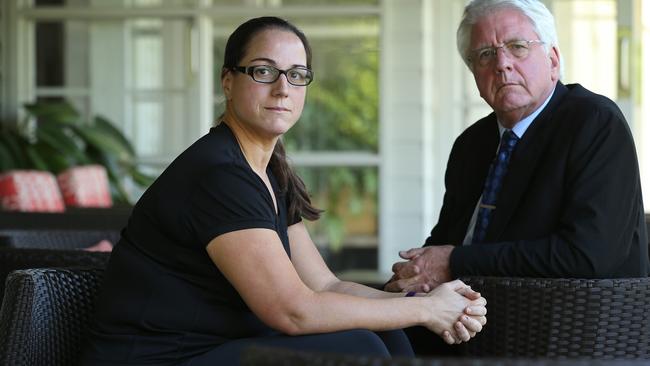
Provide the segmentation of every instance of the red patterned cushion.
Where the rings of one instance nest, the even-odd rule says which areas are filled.
[[[112,202],[106,169],[100,165],[87,165],[70,168],[59,174],[57,178],[66,205],[80,207],[112,207]]]
[[[53,174],[45,171],[25,170],[13,170],[0,175],[0,202],[4,210],[38,212],[61,212],[65,210],[65,206],[55,178]]]

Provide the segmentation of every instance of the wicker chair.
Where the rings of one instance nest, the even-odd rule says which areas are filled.
[[[18,248],[0,248],[0,303],[2,300],[5,289],[5,280],[12,271],[23,269],[49,267],[73,267],[75,266],[105,268],[110,257],[110,253],[98,252],[90,252],[79,250],[71,250]]]
[[[39,365],[73,365],[77,363],[82,344],[93,309],[93,302],[99,288],[103,271],[98,269],[66,268],[68,269],[32,269],[13,272],[9,277],[7,283],[7,295],[4,299],[0,313],[0,355],[0,365],[24,366]]]
[[[488,324],[474,339],[462,346],[463,354],[467,356],[481,357],[572,358],[583,357],[595,359],[650,358],[650,282],[650,278],[604,279],[544,279],[522,278],[469,277],[462,279],[488,299]]]
[[[412,359],[400,358],[391,359],[367,356],[358,356],[297,351],[275,348],[252,347],[242,354],[241,366],[624,366],[647,365],[647,361],[637,360],[589,360],[583,359],[567,360],[545,359],[509,359],[489,358],[485,359],[467,358],[446,358],[434,359],[416,358]]]
[[[111,208],[66,208],[66,212],[60,213],[28,212],[4,211],[0,210],[0,229],[52,229],[85,230],[121,230],[127,224],[132,208],[131,206],[120,206],[118,205]]]
[[[89,247],[104,239],[109,240],[115,245],[121,236],[119,230],[80,230],[32,229],[26,230],[16,229],[0,230],[0,247],[28,248],[67,249],[79,249]]]

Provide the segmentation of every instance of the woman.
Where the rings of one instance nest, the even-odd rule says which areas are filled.
[[[84,361],[88,365],[128,364],[193,365],[238,364],[240,350],[252,344],[278,346],[307,350],[383,355],[412,355],[412,349],[400,328],[422,324],[440,335],[449,343],[468,341],[485,323],[485,300],[459,281],[449,283],[425,296],[406,297],[402,294],[386,293],[357,284],[339,281],[327,268],[300,219],[317,219],[320,211],[312,206],[303,184],[287,164],[280,138],[298,119],[302,111],[307,86],[312,80],[310,47],[304,35],[292,25],[278,18],[262,17],[243,23],[228,39],[221,78],[227,106],[221,122],[179,156],[144,194],[137,204],[106,271],[104,284],[96,306],[96,320]]]

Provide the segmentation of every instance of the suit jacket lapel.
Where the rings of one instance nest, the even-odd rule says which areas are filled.
[[[504,178],[497,202],[497,208],[492,215],[485,237],[486,242],[499,241],[518,205],[523,198],[529,182],[538,164],[547,143],[554,133],[558,132],[551,122],[555,109],[569,90],[559,81],[553,96],[543,111],[534,120],[515,149],[510,161],[507,174]]]
[[[499,131],[497,125],[496,116],[493,114],[489,116],[489,122],[485,127],[485,131],[476,135],[481,137],[472,143],[471,154],[477,158],[471,160],[471,166],[466,166],[466,172],[467,176],[464,177],[465,183],[470,186],[463,192],[468,192],[473,203],[471,210],[472,214],[476,204],[483,191],[485,183],[489,170],[491,164],[495,157],[499,143]]]

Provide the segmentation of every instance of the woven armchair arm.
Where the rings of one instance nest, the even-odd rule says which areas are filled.
[[[76,365],[94,307],[94,301],[102,279],[103,269],[65,268],[49,269],[32,269],[15,271],[8,277],[5,296],[0,313],[0,348],[0,364],[21,366],[34,365]]]
[[[56,267],[84,267],[105,268],[110,257],[110,253],[100,252],[89,252],[81,250],[36,249],[26,248],[0,248],[0,301],[2,300],[5,288],[5,281],[8,275],[13,271],[22,269]]]
[[[482,277],[468,277],[461,279],[481,293],[488,301],[488,324],[474,339],[463,346],[463,353],[471,356],[522,357],[583,357],[612,359],[617,358],[650,358],[650,278],[592,279],[557,279]]]

